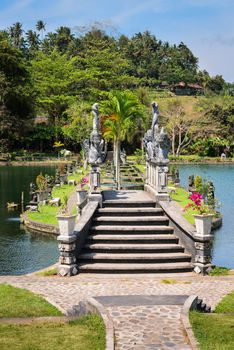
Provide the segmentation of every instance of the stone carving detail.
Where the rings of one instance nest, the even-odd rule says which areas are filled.
[[[67,256],[69,257],[60,256],[59,261],[61,264],[70,265],[76,263],[76,257],[74,256]]]
[[[83,147],[85,155],[86,158],[91,165],[96,166],[104,161],[107,153],[107,146],[105,142],[102,138],[100,131],[100,124],[99,115],[98,104],[96,103],[92,106],[93,120],[93,129],[91,134],[90,139],[85,139],[83,143]]]
[[[203,242],[205,243],[201,242],[195,242],[195,248],[198,250],[207,250],[211,249],[211,243],[209,242]]]
[[[168,155],[170,147],[170,142],[167,134],[164,130],[163,128],[159,129],[158,122],[159,113],[158,108],[158,104],[155,102],[152,103],[153,113],[153,118],[151,128],[146,132],[143,140],[144,146],[146,150],[147,156],[147,160],[154,160],[157,162],[164,163],[168,163]]]
[[[209,264],[211,261],[211,256],[205,255],[206,256],[202,255],[196,255],[195,258],[195,262],[205,264]]]
[[[59,251],[62,252],[70,252],[75,250],[76,246],[76,244],[75,243],[71,244],[67,244],[61,243],[59,245]]]

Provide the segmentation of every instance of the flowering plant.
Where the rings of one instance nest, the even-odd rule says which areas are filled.
[[[81,178],[80,184],[80,188],[83,189],[85,185],[89,183],[89,181],[87,177],[82,177],[84,178]]]
[[[209,214],[211,213],[210,209],[208,205],[204,204],[204,200],[202,196],[199,192],[195,192],[188,198],[193,202],[188,203],[185,207],[184,209],[187,210],[190,208],[191,208],[197,212],[198,214],[202,215]]]

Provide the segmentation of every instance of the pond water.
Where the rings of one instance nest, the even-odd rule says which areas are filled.
[[[213,263],[219,266],[225,266],[230,268],[234,268],[234,165],[220,164],[215,165],[205,164],[200,165],[179,165],[181,183],[186,189],[188,185],[188,175],[199,175],[208,180],[213,181],[215,188],[215,196],[221,204],[220,210],[223,215],[223,224],[221,228],[215,231],[215,235],[213,249]]]
[[[52,166],[5,166],[0,168],[0,275],[16,275],[28,273],[35,271],[55,263],[58,259],[58,245],[55,237],[38,233],[29,233],[20,222],[19,218],[20,214],[20,210],[8,210],[6,206],[6,202],[13,202],[20,203],[21,199],[21,191],[25,192],[25,203],[29,202],[29,186],[30,182],[35,181],[36,176],[41,172],[44,174],[46,173],[54,176],[55,168]]]

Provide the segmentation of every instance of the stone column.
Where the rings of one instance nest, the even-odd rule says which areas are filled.
[[[206,274],[211,270],[212,262],[212,247],[213,235],[208,236],[210,237],[206,236],[205,240],[199,239],[200,240],[195,242],[196,255],[195,256],[195,264],[194,262],[195,267],[194,271],[197,273]]]
[[[58,271],[59,275],[64,276],[72,276],[77,274],[78,272],[78,268],[77,268],[75,252],[76,248],[76,239],[77,239],[76,235],[70,236],[68,237],[59,235],[57,239],[59,242],[59,251],[60,253]]]

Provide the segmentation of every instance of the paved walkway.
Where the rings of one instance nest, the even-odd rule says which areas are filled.
[[[126,296],[121,299],[104,299],[102,302],[112,316],[115,329],[116,345],[116,350],[176,349],[181,350],[190,348],[185,337],[180,319],[181,303],[173,305],[162,299],[159,306],[156,296],[170,296],[173,298],[180,296],[198,295],[207,304],[214,307],[224,295],[234,290],[234,276],[218,277],[205,277],[194,275],[147,275],[86,275],[82,274],[71,278],[53,277],[19,276],[0,276],[0,283],[8,283],[18,287],[25,288],[35,293],[40,294],[53,304],[66,311],[88,297],[109,296]],[[162,279],[171,279],[176,280],[176,284],[166,284],[162,283]],[[144,301],[146,296],[155,296],[148,301]],[[131,299],[131,295],[136,297]]]

